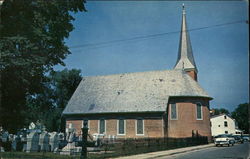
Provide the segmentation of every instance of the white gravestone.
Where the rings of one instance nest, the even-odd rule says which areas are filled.
[[[49,140],[49,134],[46,132],[42,132],[40,135],[39,139],[40,151],[45,152],[46,152],[50,151]]]
[[[27,135],[27,141],[26,152],[37,152],[39,149],[39,134],[36,132],[31,132],[31,133]]]
[[[50,137],[49,142],[52,153],[53,152],[57,150],[58,150],[59,146],[59,136],[57,132],[51,132],[53,133],[49,133]]]

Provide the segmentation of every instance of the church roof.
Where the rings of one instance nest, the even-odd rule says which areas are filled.
[[[193,55],[193,54],[190,37],[189,34],[187,26],[186,18],[186,14],[184,6],[184,4],[183,3],[182,21],[181,31],[180,38],[179,48],[177,61],[175,67],[173,68],[178,69],[194,69],[197,73],[197,69]]]
[[[200,97],[211,98],[200,86],[197,82],[192,79],[188,74],[181,70],[167,70],[163,71],[157,71],[133,73],[120,74],[103,76],[84,77],[68,103],[68,104],[63,112],[63,115],[72,114],[81,114],[104,113],[135,112],[160,112],[166,111],[167,104],[170,97],[177,97],[181,96],[190,97]]]

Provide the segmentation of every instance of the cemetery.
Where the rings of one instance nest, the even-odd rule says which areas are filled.
[[[33,123],[31,123],[28,129],[24,129],[20,130],[17,134],[10,134],[1,127],[0,132],[0,157],[3,157],[7,159],[26,158],[34,159],[39,158],[55,158],[61,159],[72,158],[79,158],[83,155],[84,151],[88,159],[95,158],[103,158],[137,154],[156,151],[163,150],[192,146],[198,145],[207,144],[207,137],[200,136],[194,133],[192,137],[186,138],[139,138],[122,139],[110,137],[108,135],[105,139],[103,136],[91,136],[86,132],[84,137],[86,142],[82,142],[82,136],[76,136],[75,129],[71,128],[68,128],[65,134],[57,132],[47,132],[45,128],[39,128]],[[85,144],[86,150],[82,151],[83,144]],[[85,130],[88,130],[87,126]]]

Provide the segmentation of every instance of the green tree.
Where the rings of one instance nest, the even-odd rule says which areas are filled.
[[[48,1],[40,0],[5,0],[1,6],[0,41],[0,80],[1,100],[0,111],[0,124],[9,131],[12,132],[24,126],[25,118],[27,109],[26,98],[35,94],[42,92],[44,87],[43,83],[46,82],[45,74],[52,69],[53,66],[59,64],[64,65],[63,61],[70,52],[68,48],[65,44],[64,39],[68,37],[73,28],[72,22],[74,19],[71,13],[75,13],[81,11],[86,11],[84,5],[84,0],[52,0]]]
[[[69,100],[82,79],[81,75],[81,71],[76,69],[69,70],[65,69],[61,71],[52,71],[47,77],[47,82],[43,83],[44,87],[43,91],[39,94],[28,96],[26,104],[28,108],[28,115],[26,119],[26,124],[39,120],[42,124],[46,126],[47,130],[52,131],[64,131],[65,125],[64,121],[61,117],[62,112],[66,106]]]
[[[70,70],[65,69],[62,71],[53,72],[50,74],[50,78],[52,79],[53,86],[55,91],[54,92],[54,98],[57,111],[56,111],[58,115],[53,119],[56,121],[52,122],[55,124],[56,123],[59,125],[56,125],[57,131],[60,127],[60,131],[64,131],[65,129],[65,119],[61,117],[62,112],[66,106],[71,97],[75,91],[81,80],[82,79],[81,74],[81,70],[74,69]]]
[[[244,130],[244,133],[249,133],[249,103],[245,103],[243,104],[239,104],[237,108],[232,112],[232,116],[236,121],[238,124],[239,129]]]
[[[214,110],[214,115],[224,114],[229,115],[230,113],[227,109],[223,108],[217,109],[216,107]]]

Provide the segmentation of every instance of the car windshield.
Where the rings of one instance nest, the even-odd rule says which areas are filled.
[[[219,138],[230,137],[230,135],[224,134],[220,135],[219,135],[214,138]]]

